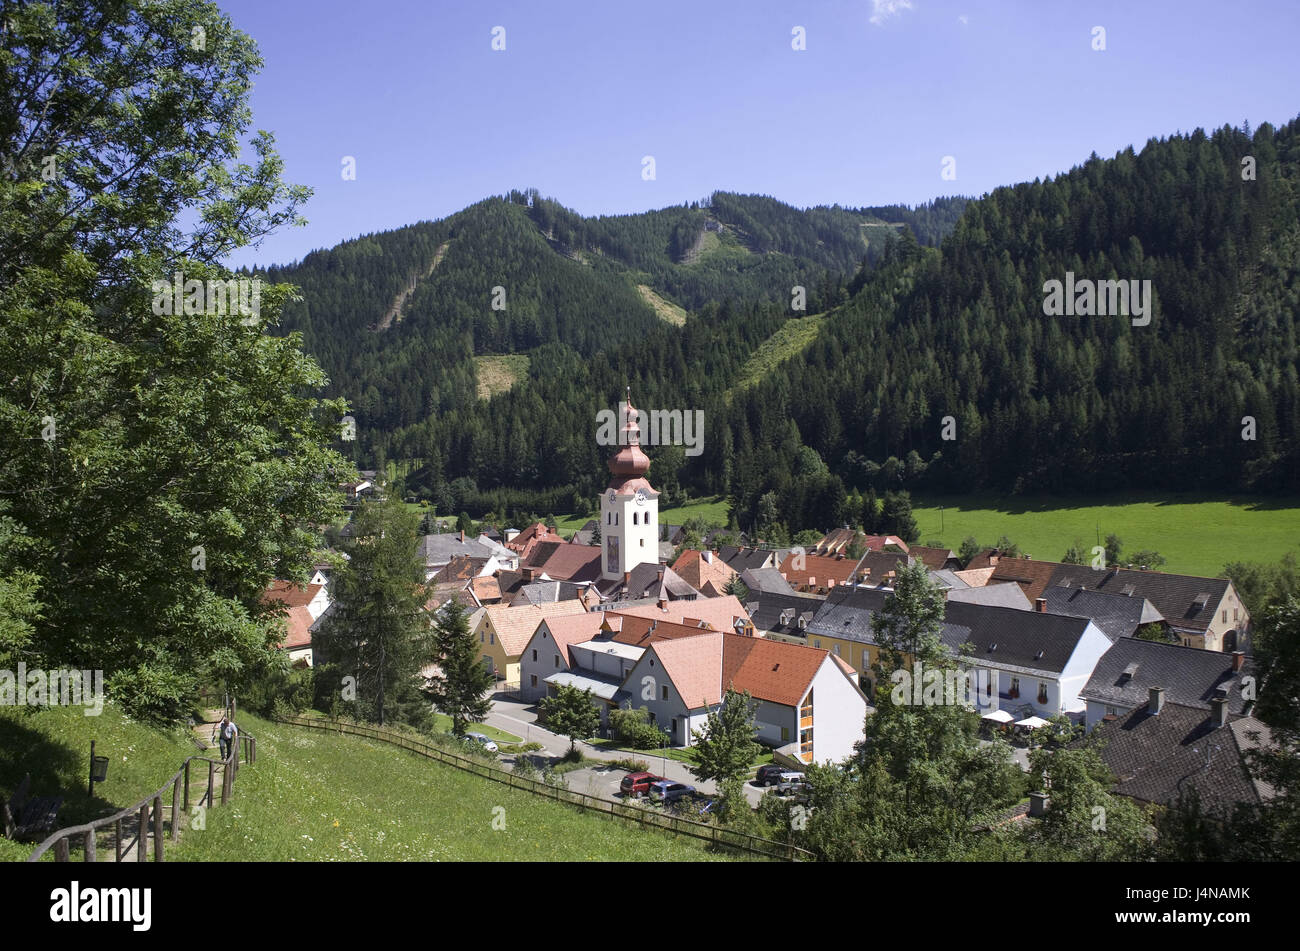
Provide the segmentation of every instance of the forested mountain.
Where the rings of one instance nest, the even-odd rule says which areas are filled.
[[[1000,188],[978,201],[942,200],[918,209],[794,209],[768,198],[717,193],[707,205],[588,220],[530,192],[489,200],[447,220],[353,242],[270,276],[299,282],[307,301],[290,318],[358,411],[358,460],[418,459],[406,490],[436,498],[442,511],[557,511],[591,504],[602,481],[604,451],[594,443],[595,413],[611,406],[629,383],[639,407],[705,411],[704,453],[692,459],[679,448],[650,447],[656,486],[729,494],[742,527],[771,523],[775,512],[794,529],[874,518],[874,496],[903,487],[943,490],[1084,491],[1131,487],[1279,490],[1296,486],[1300,410],[1295,321],[1300,304],[1297,123],[1175,136],[1081,165],[1053,179]],[[1155,304],[1145,327],[1123,316],[1047,316],[1043,284],[1071,273],[1082,280],[1150,281]],[[729,392],[760,345],[792,317],[788,288],[799,282],[809,288],[808,314],[827,311],[813,342],[764,372],[756,385]],[[530,352],[528,380],[487,402],[473,398],[471,353]],[[445,245],[445,257],[428,279],[417,281],[401,321],[382,333],[366,332],[403,287]],[[657,320],[634,286],[642,283],[692,312],[684,327]],[[508,311],[489,310],[490,288],[512,287]]]
[[[280,330],[302,332],[305,346],[331,375],[331,395],[345,395],[355,408],[365,452],[378,446],[387,433],[475,402],[473,355],[525,353],[546,344],[562,344],[587,358],[609,345],[646,340],[662,323],[638,284],[692,313],[712,301],[729,300],[790,304],[793,286],[807,288],[807,313],[847,300],[846,279],[883,252],[883,238],[896,228],[874,214],[837,208],[795,209],[767,197],[716,194],[705,206],[676,207],[635,215],[584,218],[532,190],[483,201],[446,219],[366,237],[311,254],[296,266],[267,269],[265,278],[299,285],[303,300],[288,305]],[[947,213],[950,226],[961,209],[956,204]],[[888,209],[897,218],[911,209]]]

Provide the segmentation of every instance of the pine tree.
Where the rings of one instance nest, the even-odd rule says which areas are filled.
[[[432,680],[428,692],[434,706],[452,720],[452,733],[458,737],[464,736],[469,723],[484,721],[491,709],[490,690],[494,684],[494,675],[483,665],[478,644],[470,631],[467,617],[461,604],[454,596],[438,610],[434,628],[434,662],[440,671]]]
[[[355,532],[343,548],[349,559],[337,572],[333,581],[334,603],[315,640],[322,659],[340,677],[354,676],[358,707],[384,724],[390,718],[390,703],[398,703],[407,722],[418,724],[428,719],[414,711],[427,710],[427,703],[413,704],[413,693],[421,683],[421,669],[431,656],[427,614],[424,608],[423,565],[417,554],[417,517],[395,496],[379,502],[363,501],[357,508],[353,524]]]

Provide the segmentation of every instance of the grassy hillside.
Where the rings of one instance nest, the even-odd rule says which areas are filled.
[[[82,707],[57,707],[42,709],[20,706],[0,706],[0,788],[7,797],[26,773],[31,773],[33,795],[63,795],[65,802],[59,814],[59,827],[81,824],[128,806],[159,788],[180,766],[186,757],[199,752],[186,728],[158,729],[128,720],[112,703],[106,703],[100,716],[84,716]],[[96,784],[94,800],[87,796],[90,740],[96,740],[96,754],[110,758],[106,783]],[[0,860],[22,861],[32,852],[35,843],[14,843],[0,837]]]
[[[789,319],[776,333],[762,343],[741,369],[736,381],[727,394],[728,400],[736,393],[756,384],[782,362],[797,355],[809,346],[816,337],[823,320],[821,315]]]
[[[637,289],[643,298],[655,311],[657,315],[668,323],[678,326],[684,326],[688,315],[684,309],[658,295],[652,288],[645,284],[636,284]]]
[[[718,496],[697,500],[685,505],[670,506],[662,508],[659,513],[659,525],[671,524],[680,525],[695,517],[701,517],[711,523],[726,525],[728,518],[728,504],[726,499]],[[588,515],[565,515],[556,517],[557,529],[564,536],[580,529],[592,517]],[[653,468],[650,475],[653,480]]]
[[[914,513],[923,540],[938,539],[955,549],[967,535],[991,543],[1005,533],[1033,558],[1058,561],[1076,540],[1089,549],[1111,532],[1121,537],[1126,553],[1152,548],[1168,559],[1163,571],[1218,577],[1225,563],[1233,561],[1275,561],[1290,550],[1300,553],[1300,498],[1253,499],[1248,497],[1226,500],[1194,496],[1132,493],[1103,499],[1005,498],[990,496],[915,499]]]
[[[206,831],[189,833],[168,860],[216,861],[403,861],[407,860],[492,861],[694,861],[727,860],[685,839],[628,827],[376,742],[356,737],[322,734],[247,717],[247,725],[258,738],[258,762],[240,772],[237,797],[231,805],[210,811]]]

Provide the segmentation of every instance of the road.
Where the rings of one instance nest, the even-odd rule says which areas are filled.
[[[485,721],[489,725],[522,737],[524,741],[541,743],[547,755],[558,758],[568,751],[570,743],[569,738],[552,733],[538,724],[534,708],[528,704],[498,697],[493,702],[493,707]],[[649,771],[674,781],[690,784],[706,795],[716,794],[716,785],[712,781],[702,782],[696,779],[687,764],[672,759],[655,756],[653,751],[628,752],[602,750],[579,741],[578,746],[586,759],[606,761],[635,757],[649,764]],[[607,798],[618,798],[619,784],[626,774],[622,769],[594,766],[571,771],[566,776],[569,788],[574,791]],[[760,789],[746,782],[745,795],[751,805],[757,805],[762,794]],[[514,758],[502,757],[508,762]]]

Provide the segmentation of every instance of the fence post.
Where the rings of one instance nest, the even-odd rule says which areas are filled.
[[[171,837],[174,841],[178,833],[179,820],[178,807],[180,788],[177,782],[173,782],[173,789],[171,814],[172,820]]]
[[[119,817],[115,822],[115,861],[120,863],[122,859],[122,821]]]
[[[187,814],[189,810],[190,772],[190,760],[187,758],[184,764],[184,781],[183,804],[183,809]]]
[[[141,806],[139,815],[137,845],[137,862],[147,862],[148,822],[148,804]]]
[[[56,861],[59,862],[69,862],[69,848],[66,836],[62,837],[56,841],[54,848]]]
[[[223,770],[222,797],[221,803],[224,807],[230,797],[232,789],[234,775],[231,761],[227,761]]]
[[[91,829],[85,834],[84,851],[84,861],[93,863],[97,860],[96,855],[95,829]]]
[[[165,841],[163,835],[162,796],[155,796],[153,802],[153,825],[155,861],[160,862],[164,861],[164,855]]]
[[[206,803],[209,808],[214,805],[215,767],[215,762],[208,760],[208,780],[206,798]]]

